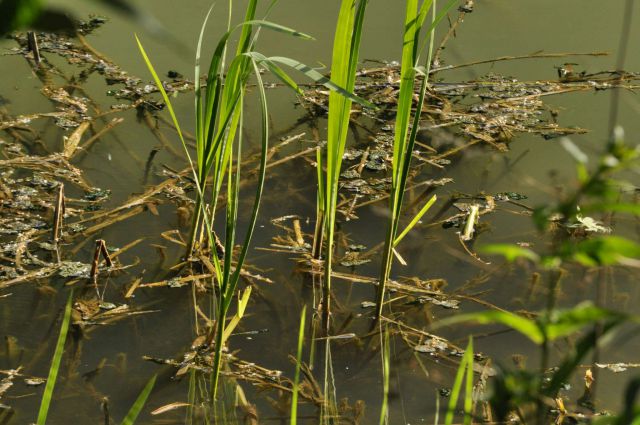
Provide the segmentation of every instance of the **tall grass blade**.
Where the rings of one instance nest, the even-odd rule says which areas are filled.
[[[300,321],[298,336],[298,342],[296,356],[296,364],[293,385],[292,392],[290,425],[297,425],[297,411],[299,387],[300,372],[300,368],[302,360],[302,353],[303,349],[306,317],[306,304],[302,310]]]
[[[225,319],[240,277],[240,273],[246,257],[252,236],[254,231],[264,186],[268,148],[269,133],[268,126],[268,110],[264,85],[255,61],[251,61],[257,81],[258,91],[260,97],[261,111],[261,125],[262,129],[260,167],[258,174],[258,181],[252,211],[243,245],[237,259],[234,273],[230,275],[231,263],[231,258],[233,251],[233,244],[227,243],[228,247],[225,251],[225,263],[218,317],[218,327],[214,357],[214,367],[212,381],[213,393],[215,397],[220,367],[225,323]],[[237,222],[237,192],[239,188],[239,181],[229,187],[231,196],[228,208],[227,235],[233,235],[235,223]],[[241,161],[237,160],[236,178],[239,178]],[[234,181],[230,177],[230,182]]]
[[[332,90],[329,95],[329,109],[327,139],[327,154],[324,196],[325,200],[324,211],[325,235],[327,239],[322,305],[324,330],[328,333],[329,327],[331,279],[338,184],[342,159],[345,148],[353,97],[346,94],[339,90]],[[331,82],[351,93],[355,84],[355,72],[358,60],[360,37],[364,20],[364,10],[368,4],[367,0],[361,0],[355,10],[356,3],[354,0],[342,0],[334,37],[331,74]],[[311,73],[309,68],[306,72]]]
[[[37,425],[45,425],[53,393],[60,367],[67,335],[71,318],[73,294],[73,289],[69,294],[67,302],[65,307],[63,319],[51,364],[39,410],[37,420]]]
[[[376,320],[381,316],[386,284],[391,272],[394,248],[419,219],[414,217],[409,226],[398,236],[398,230],[405,190],[409,174],[411,158],[417,135],[428,84],[428,77],[433,51],[433,31],[440,21],[455,4],[458,0],[451,0],[437,16],[435,12],[435,0],[425,0],[418,8],[418,0],[406,0],[406,10],[404,28],[401,70],[401,78],[395,126],[392,168],[392,181],[391,194],[389,202],[390,216],[386,235],[378,287],[376,295]],[[420,44],[420,34],[429,9],[432,9],[432,19],[427,31],[425,42],[429,40],[429,49],[419,97],[412,123],[411,130],[409,131],[413,101],[416,76],[419,72],[418,63],[420,53],[423,48]],[[423,215],[432,205],[427,203],[417,216]]]
[[[121,423],[121,425],[133,425],[137,419],[143,408],[149,396],[152,391],[156,381],[157,375],[153,375],[149,380],[141,392],[128,412],[126,416]]]

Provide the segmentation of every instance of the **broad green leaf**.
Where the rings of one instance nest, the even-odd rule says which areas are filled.
[[[484,245],[478,249],[479,252],[487,254],[500,255],[504,257],[507,261],[512,262],[519,258],[524,258],[537,263],[540,259],[538,254],[531,250],[517,245],[509,244],[491,244],[489,245]]]

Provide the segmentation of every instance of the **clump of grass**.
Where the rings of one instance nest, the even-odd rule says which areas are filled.
[[[249,0],[243,22],[231,28],[230,17],[227,31],[218,42],[211,60],[204,90],[201,81],[200,60],[205,28],[211,9],[205,18],[198,41],[195,62],[195,107],[196,153],[194,162],[191,156],[170,100],[140,41],[136,38],[141,53],[166,105],[192,170],[197,191],[195,211],[186,255],[191,255],[194,250],[203,249],[208,242],[215,271],[214,279],[217,285],[217,300],[211,311],[216,318],[214,364],[211,382],[211,389],[214,399],[218,382],[222,348],[230,332],[226,331],[232,323],[226,324],[227,315],[233,300],[255,226],[264,185],[269,137],[267,101],[259,66],[264,66],[288,86],[299,92],[299,87],[277,64],[283,64],[304,73],[309,78],[350,99],[355,98],[352,94],[308,66],[287,57],[266,57],[254,50],[260,29],[264,28],[308,40],[312,37],[289,28],[264,20],[255,20],[257,0]],[[260,163],[253,204],[246,233],[238,254],[234,257],[237,240],[239,190],[241,175],[243,106],[245,101],[246,87],[252,77],[256,79],[261,110],[260,121],[262,133]],[[216,243],[217,239],[213,225],[217,212],[217,203],[220,198],[225,198],[224,231],[224,242],[221,249]],[[229,39],[236,29],[241,31],[235,54],[226,66]],[[242,311],[248,301],[248,294],[241,299]],[[210,206],[205,200],[210,189]],[[229,11],[232,4],[229,0]]]
[[[227,31],[218,42],[211,60],[206,80],[206,92],[202,87],[200,76],[200,57],[205,28],[211,9],[204,21],[198,41],[195,64],[195,100],[196,162],[192,160],[170,100],[142,45],[138,39],[140,51],[164,99],[193,172],[197,190],[196,207],[189,240],[188,256],[196,248],[203,248],[203,239],[197,235],[206,235],[209,245],[214,246],[217,239],[213,227],[218,199],[225,197],[224,230],[224,249],[211,249],[211,257],[215,270],[218,296],[212,313],[216,318],[214,368],[211,380],[211,391],[215,399],[221,360],[221,351],[228,336],[226,318],[234,296],[255,226],[264,184],[268,143],[268,115],[266,97],[256,58],[250,55],[254,48],[259,32],[253,33],[252,28],[267,28],[303,38],[312,38],[288,28],[267,21],[255,20],[257,0],[251,0],[247,6],[244,21],[235,27],[229,26]],[[245,101],[246,87],[252,75],[256,77],[261,108],[260,122],[262,127],[260,164],[252,209],[242,246],[235,260],[235,270],[232,266],[237,235],[239,191],[243,139],[242,134],[242,108]],[[235,55],[225,68],[229,39],[236,29],[241,31]],[[211,190],[211,205],[205,205],[205,190]],[[248,295],[242,299],[243,308],[248,301]]]
[[[39,410],[37,420],[37,425],[45,425],[56,382],[60,367],[71,318],[73,291],[70,291],[66,304],[62,323],[48,375],[47,380]]]
[[[401,78],[395,126],[392,168],[392,182],[389,207],[390,213],[376,298],[376,319],[381,315],[386,283],[390,275],[394,248],[429,209],[436,200],[435,196],[430,199],[402,232],[398,235],[403,199],[409,173],[412,154],[419,127],[422,108],[425,100],[433,48],[433,32],[437,25],[458,0],[449,1],[436,16],[436,0],[424,0],[419,8],[418,0],[407,0],[405,17],[401,69]],[[428,52],[424,67],[418,67],[421,49],[421,32],[430,8],[432,11],[432,20],[426,31],[426,40],[430,40]],[[409,128],[413,103],[414,91],[416,79],[419,75],[423,78],[411,127]]]

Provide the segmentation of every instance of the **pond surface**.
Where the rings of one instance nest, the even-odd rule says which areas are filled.
[[[128,287],[139,277],[144,284],[171,278],[170,268],[181,260],[182,249],[158,235],[171,230],[189,231],[170,202],[105,228],[67,259],[90,263],[93,240],[99,237],[117,248],[144,237],[119,260],[133,266],[100,282],[106,285],[105,300],[151,312],[96,326],[67,346],[67,355],[56,387],[48,424],[102,423],[101,401],[106,397],[114,423],[122,419],[149,377],[158,372],[157,385],[138,424],[184,423],[184,408],[153,416],[148,412],[166,404],[187,401],[188,379],[174,379],[175,368],[143,360],[143,356],[164,359],[180,358],[195,339],[191,288],[139,288],[132,299],[123,298]],[[440,72],[436,78],[446,82],[461,82],[494,73],[524,80],[553,80],[563,62],[576,62],[575,70],[591,72],[614,70],[624,3],[587,0],[541,0],[525,2],[491,0],[478,2],[447,46],[442,56],[445,64],[458,64],[511,55],[607,51],[612,55],[506,61]],[[239,358],[293,377],[293,366],[287,356],[295,353],[301,305],[314,306],[311,277],[299,271],[294,254],[265,250],[283,230],[270,222],[276,217],[298,215],[304,232],[312,235],[315,217],[315,170],[302,156],[275,167],[269,177],[248,262],[274,283],[256,282],[248,312],[228,344]],[[443,172],[434,168],[423,171],[421,179],[451,178],[454,182],[434,191],[442,201],[457,193],[470,194],[512,192],[527,195],[522,203],[532,207],[548,201],[575,183],[574,161],[555,139],[547,140],[535,135],[518,134],[505,154],[484,146],[467,149]],[[461,248],[455,229],[419,225],[408,237],[400,252],[409,265],[394,265],[394,278],[445,279],[444,292],[470,295],[510,311],[534,311],[544,307],[544,294],[530,285],[532,270],[490,258],[491,265],[475,260]],[[166,0],[144,0],[138,6],[151,12],[176,38],[175,43],[162,42],[96,3],[53,2],[73,9],[79,17],[91,13],[110,16],[109,22],[87,38],[92,46],[131,74],[150,79],[134,43],[133,32],[138,32],[157,69],[164,75],[170,69],[191,77],[193,49],[208,2],[195,0],[181,4]],[[179,170],[185,167],[176,135],[165,125],[163,131],[178,156],[162,145],[132,109],[119,114],[125,121],[94,144],[89,153],[75,162],[91,185],[112,191],[103,208],[113,208],[163,180],[163,165]],[[46,377],[68,291],[60,277],[41,282],[25,282],[0,292],[0,320],[0,333],[6,340],[6,350],[0,350],[0,370],[22,366],[28,375]],[[451,387],[458,363],[416,353],[398,337],[392,344],[390,424],[432,423],[439,389]],[[277,33],[263,33],[257,51],[292,57],[313,66],[328,65],[338,3],[303,0],[280,0],[269,19],[314,35],[315,41],[296,40]],[[377,422],[382,394],[380,353],[368,350],[369,339],[335,340],[331,354],[337,399],[348,398],[349,404],[365,401],[363,424]],[[586,92],[548,97],[545,101],[557,111],[560,125],[589,129],[587,134],[570,136],[590,157],[602,152],[607,136],[610,91]],[[604,276],[607,307],[639,314],[638,273],[628,269],[586,270],[575,267],[563,280],[559,303],[568,306],[596,297],[596,282]],[[21,55],[0,56],[0,105],[11,115],[53,111],[52,103],[40,93],[42,84]],[[398,0],[372,1],[368,11],[360,58],[372,61],[399,61],[404,8]],[[469,334],[476,334],[475,349],[499,363],[510,365],[515,354],[526,356],[529,366],[538,364],[538,349],[524,338],[501,328],[458,327],[438,331],[451,342],[463,347]],[[305,132],[275,159],[313,146],[312,130],[306,123],[296,124],[306,114],[289,90],[275,89],[268,91],[273,141]],[[550,241],[538,235],[530,218],[503,206],[486,218],[477,244],[521,242],[542,246]],[[372,285],[336,280],[336,324],[346,323],[340,333],[367,334],[370,312],[360,305],[375,298]],[[340,228],[352,243],[374,247],[384,239],[386,201],[358,209],[358,220],[342,221]],[[7,423],[20,424],[34,422],[43,387],[31,388],[18,381],[3,403],[13,406],[15,413]],[[618,410],[624,386],[632,373],[601,372],[597,408]],[[242,382],[248,400],[257,407],[261,423],[281,422],[277,391],[261,392]],[[619,122],[632,144],[640,133],[640,100],[631,92],[622,92]],[[638,362],[640,340],[628,336],[600,354],[601,363]],[[32,124],[40,133],[41,147],[29,146],[30,150],[60,151],[64,132],[45,119]],[[456,311],[433,305],[411,311],[408,323],[419,328]],[[101,77],[92,75],[84,86],[88,96],[105,109],[115,103]],[[633,26],[625,70],[640,71],[640,25]],[[191,131],[192,96],[187,92],[174,101],[187,130]],[[220,4],[211,22],[207,48],[211,49],[226,19]],[[374,277],[378,272],[377,255],[372,262],[354,268],[338,266],[336,271]],[[621,220],[614,231],[638,241],[638,223]],[[259,123],[247,119],[247,140],[258,140]],[[468,299],[461,302],[460,311],[474,311],[486,308]],[[309,406],[301,408],[309,423],[316,423],[315,409]],[[322,355],[316,354],[316,378],[322,382]],[[257,105],[247,104],[247,117],[257,116]],[[148,156],[156,148],[149,174],[144,171]],[[580,395],[583,384],[576,378],[572,395]],[[557,343],[555,357],[567,349],[566,343]],[[324,138],[326,121],[319,120],[319,135]],[[60,67],[70,74],[77,71],[58,60]],[[16,46],[5,39],[0,44],[3,49]],[[640,22],[640,9],[636,8],[633,22]],[[417,190],[408,196],[412,201],[421,194]],[[244,4],[236,4],[236,13],[242,13]]]

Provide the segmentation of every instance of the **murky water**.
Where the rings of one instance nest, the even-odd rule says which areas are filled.
[[[160,373],[156,388],[139,423],[183,423],[184,410],[153,417],[148,410],[187,398],[187,380],[171,379],[175,370],[142,360],[142,355],[172,359],[187,350],[193,339],[193,312],[190,289],[138,289],[130,305],[154,312],[95,327],[79,342],[69,345],[52,406],[49,424],[97,423],[103,419],[99,403],[107,396],[112,417],[120,420],[152,373]],[[535,52],[616,52],[624,4],[591,0],[543,0],[524,2],[489,0],[478,2],[442,55],[448,65]],[[258,334],[232,336],[230,346],[243,359],[292,376],[293,366],[286,357],[295,351],[300,306],[313,303],[309,278],[297,271],[293,255],[253,249],[249,261],[275,282],[259,285],[239,330]],[[456,192],[473,194],[511,191],[526,194],[531,207],[546,201],[573,178],[572,159],[555,141],[527,135],[517,137],[506,155],[486,149],[468,149],[445,173],[455,182],[435,192],[443,199]],[[409,266],[394,266],[394,276],[447,279],[447,293],[461,288],[507,310],[542,308],[543,296],[527,301],[530,271],[510,266],[484,265],[462,252],[454,230],[432,227],[415,230],[401,250]],[[192,51],[208,2],[200,0],[181,5],[167,0],[139,1],[140,7],[151,11],[186,48],[168,47],[118,15],[89,38],[91,44],[131,74],[149,77],[136,48],[132,33],[138,32],[159,71],[175,70],[188,76],[192,73]],[[30,375],[46,376],[66,295],[62,278],[48,282],[55,292],[29,282],[10,288],[11,297],[0,298],[0,335],[15,339],[20,352],[14,356],[0,349],[0,369],[23,365]],[[159,142],[131,111],[121,114],[126,121],[98,142],[78,164],[92,184],[113,191],[106,207],[114,207],[145,188],[145,160]],[[99,235],[111,245],[122,246],[140,237],[145,240],[123,256],[124,263],[139,260],[139,265],[107,280],[107,300],[121,304],[125,288],[138,276],[148,283],[166,278],[169,268],[179,259],[180,249],[158,236],[162,232],[181,227],[173,205],[160,206],[157,217],[147,212],[105,229]],[[451,386],[456,365],[419,358],[398,339],[393,346],[390,404],[392,424],[432,423],[438,389]],[[269,19],[314,35],[316,41],[293,40],[281,34],[263,33],[258,50],[264,53],[289,56],[311,65],[328,64],[338,2],[281,0]],[[289,214],[300,215],[304,231],[312,234],[315,209],[315,170],[299,158],[276,168],[268,181],[253,247],[266,248],[279,231],[269,220]],[[382,393],[380,355],[367,355],[366,345],[340,340],[333,345],[332,360],[338,399],[363,400],[367,406],[364,424],[377,421]],[[591,156],[601,151],[606,138],[610,92],[585,92],[546,99],[558,110],[561,125],[588,128],[589,134],[571,137]],[[615,55],[605,56],[513,61],[475,66],[437,75],[445,81],[462,81],[493,72],[524,80],[553,79],[562,62],[576,62],[575,69],[591,72],[614,69]],[[399,60],[403,10],[399,0],[371,1],[360,57],[373,60]],[[41,85],[21,56],[0,57],[0,94],[11,115],[53,110],[49,101],[39,93]],[[526,241],[544,245],[528,218],[501,210],[486,219],[490,229],[481,236],[481,243]],[[342,308],[335,318],[339,324],[353,311],[353,321],[343,332],[365,332],[369,322],[359,304],[374,299],[373,287],[364,284],[337,282],[336,298]],[[538,364],[536,348],[513,332],[478,336],[475,348],[500,363],[510,363],[512,354],[525,354],[530,365]],[[344,223],[341,228],[356,243],[372,247],[384,239],[384,202],[357,211],[360,219]],[[285,133],[304,113],[287,90],[270,90],[269,97],[273,133],[284,136],[307,131],[306,140],[313,140],[306,125]],[[619,269],[608,279],[607,305],[638,314],[637,274]],[[575,269],[565,278],[560,303],[568,306],[595,297],[596,273]],[[34,420],[42,388],[31,388],[19,383],[6,401],[16,412],[9,423],[24,424]],[[602,408],[617,409],[628,374],[600,373],[601,385],[598,400]],[[630,140],[640,131],[640,100],[630,92],[622,94],[619,120]],[[602,362],[637,362],[640,340],[628,337],[618,348],[601,353]],[[256,404],[262,422],[278,421],[279,413],[263,395],[243,383],[249,402]],[[162,148],[155,157],[147,185],[159,183],[162,165],[183,167],[182,159]],[[114,102],[101,79],[92,76],[85,87],[90,96],[105,108]],[[640,70],[640,25],[632,31],[626,70]],[[59,150],[64,132],[42,120],[43,142],[51,151]],[[442,335],[462,346],[470,331],[482,335],[491,329],[464,327],[444,330]],[[72,8],[79,14],[113,14],[95,3],[55,2]],[[177,112],[189,130],[192,101],[189,94],[176,99]],[[225,19],[221,6],[211,25],[209,48],[216,40]],[[450,314],[435,305],[413,319],[416,326],[427,317]],[[618,231],[638,240],[637,223],[619,222]],[[359,275],[376,276],[379,268],[375,262],[354,269]],[[88,262],[92,254],[87,244],[75,257]],[[463,312],[481,308],[472,302],[462,302]],[[257,124],[246,128],[249,140],[258,132]],[[180,145],[170,131],[166,131],[177,153]],[[424,178],[441,178],[439,171],[428,171]],[[309,147],[301,141],[290,152]],[[1,41],[0,47],[13,47],[10,41]],[[248,104],[248,117],[258,107]],[[155,245],[166,246],[162,257]],[[97,373],[92,373],[102,361],[107,361]]]

